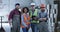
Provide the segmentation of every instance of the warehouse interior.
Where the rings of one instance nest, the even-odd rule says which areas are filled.
[[[25,7],[29,7],[30,9],[30,3],[34,2],[35,3],[37,4],[34,6],[38,7],[36,6],[40,7],[38,6],[42,3],[46,5],[47,12],[49,16],[48,17],[48,24],[49,28],[48,26],[49,32],[60,32],[60,0],[0,0],[0,29],[1,27],[1,16],[2,18],[2,27],[4,28],[5,32],[11,32],[11,28],[8,22],[8,16],[12,9],[16,8],[15,7],[15,5],[14,7],[15,3],[20,3],[21,8]],[[22,32],[22,31],[21,30],[21,32]]]

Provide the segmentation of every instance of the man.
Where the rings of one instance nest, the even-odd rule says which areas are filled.
[[[39,22],[37,19],[38,15],[38,11],[39,10],[35,9],[35,3],[31,3],[30,15],[31,19],[31,27],[33,32],[37,32],[38,30],[37,29],[37,25]]]
[[[40,5],[41,12],[39,14],[39,20],[40,22],[38,26],[40,31],[41,32],[48,32],[48,30],[47,19],[48,19],[47,14],[45,11],[45,5],[43,4]]]
[[[20,32],[20,26],[21,16],[21,12],[19,11],[20,5],[21,4],[17,3],[15,5],[15,9],[12,10],[9,15],[9,18],[8,18],[10,26],[12,25],[12,28],[11,32]],[[12,24],[11,23],[12,21]]]

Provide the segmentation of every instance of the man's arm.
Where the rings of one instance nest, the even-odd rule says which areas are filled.
[[[41,15],[39,13],[39,18],[40,21],[44,21],[48,20],[48,15],[47,12],[44,18],[42,18],[40,17]]]
[[[39,21],[43,21],[42,17],[41,19],[41,14],[39,10],[38,15],[39,20],[38,18]]]
[[[11,11],[8,18],[9,23],[11,26],[13,15],[13,11]]]
[[[14,12],[12,10],[9,15],[8,20],[12,19],[13,17]]]
[[[24,18],[22,14],[21,19],[22,26],[23,24],[26,28],[27,26],[25,22],[24,24]]]
[[[45,18],[43,18],[44,21],[48,20],[48,15],[47,12]]]

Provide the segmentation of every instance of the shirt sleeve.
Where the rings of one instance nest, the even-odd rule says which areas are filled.
[[[46,12],[46,17],[48,20],[48,14]]]
[[[13,17],[14,12],[12,10],[9,15],[8,20],[12,19]]]
[[[41,14],[42,13],[38,12],[38,17],[41,18]]]
[[[22,23],[21,21],[22,25],[26,27],[27,26],[25,22],[24,24],[24,18],[22,14],[21,19]]]

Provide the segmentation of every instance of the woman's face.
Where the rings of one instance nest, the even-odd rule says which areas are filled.
[[[27,13],[27,9],[25,7],[24,12]]]

